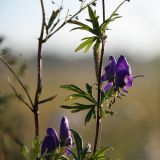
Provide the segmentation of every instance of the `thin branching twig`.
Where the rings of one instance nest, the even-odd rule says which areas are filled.
[[[15,72],[11,67],[6,60],[3,59],[3,57],[0,57],[0,61],[7,67],[14,76],[23,89],[27,96],[30,102],[32,107],[33,107],[33,102],[29,93],[27,90],[27,89],[23,83],[20,79]]]
[[[58,31],[70,21],[75,17],[81,12],[85,9],[92,4],[98,0],[93,0],[81,8],[74,14],[68,19],[64,19],[66,20],[54,31],[48,35],[47,36],[44,40],[45,42],[47,40]]]
[[[57,97],[57,95],[52,96],[50,97],[39,101],[39,104],[45,103],[53,100],[53,99]]]
[[[11,88],[15,94],[16,97],[23,103],[32,111],[33,111],[32,105],[31,107],[28,103],[29,102],[26,102],[18,92],[12,83],[9,77],[8,78],[8,82]]]

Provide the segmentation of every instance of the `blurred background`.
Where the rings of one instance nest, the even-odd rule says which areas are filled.
[[[113,159],[134,160],[160,160],[160,155],[159,151],[160,145],[160,129],[159,125],[160,119],[160,76],[159,72],[160,64],[160,20],[159,22],[160,15],[159,10],[160,2],[156,0],[148,1],[150,0],[135,0],[122,6],[119,12],[123,17],[109,26],[113,30],[108,31],[108,36],[105,53],[104,64],[107,63],[109,55],[113,55],[118,58],[120,54],[124,54],[127,58],[132,68],[134,76],[142,74],[144,78],[136,78],[132,87],[126,97],[119,99],[113,107],[114,115],[105,117],[103,120],[101,141],[103,145],[107,145],[112,146],[115,150],[108,152]],[[41,139],[43,139],[47,127],[54,127],[58,132],[61,116],[66,115],[69,119],[70,123],[70,127],[75,129],[84,136],[85,143],[93,141],[95,126],[95,121],[91,121],[87,126],[84,126],[84,119],[85,113],[72,114],[58,106],[65,104],[64,99],[70,93],[60,88],[61,84],[74,84],[79,86],[84,89],[86,83],[95,84],[94,63],[92,53],[84,54],[83,52],[77,53],[74,52],[82,37],[86,36],[85,32],[73,31],[69,31],[75,26],[67,25],[58,32],[44,45],[43,54],[43,93],[41,97],[43,98],[57,94],[57,98],[52,101],[40,106],[40,127]],[[12,2],[8,0],[0,0],[0,51],[10,63],[15,71],[21,78],[27,87],[31,95],[34,95],[36,84],[36,63],[37,39],[39,35],[41,22],[39,1],[32,1],[16,0]],[[23,159],[19,147],[14,140],[15,136],[30,147],[32,139],[34,138],[34,126],[32,113],[19,101],[14,96],[12,91],[7,82],[7,77],[10,76],[13,84],[23,96],[23,90],[2,63],[0,65],[0,154],[0,159],[5,160],[12,160]],[[64,20],[67,10],[72,14],[76,12],[80,5],[78,0],[76,1],[71,0],[67,1],[64,0],[63,4],[64,8],[61,17],[61,21]],[[53,8],[59,8],[61,1],[56,0],[54,5],[50,0],[46,0],[45,5],[48,18]],[[106,14],[109,15],[114,8],[120,3],[120,0],[108,1],[106,3]],[[86,12],[80,14],[79,19],[83,20],[88,17]],[[96,7],[100,16],[101,14],[101,5],[99,2]]]

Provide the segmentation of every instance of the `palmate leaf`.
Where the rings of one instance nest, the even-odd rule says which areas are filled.
[[[92,108],[93,108],[96,106],[91,104],[91,105],[82,104],[78,103],[74,103],[73,105],[62,105],[61,107],[65,109],[69,109],[73,111],[70,111],[73,113],[85,110]]]
[[[64,85],[60,86],[61,88],[71,91],[75,92],[77,94],[73,94],[67,97],[65,100],[73,100],[79,98],[83,98],[93,103],[95,103],[95,102],[94,98],[89,95],[89,94],[82,90],[78,87],[74,85],[70,84],[72,85]]]

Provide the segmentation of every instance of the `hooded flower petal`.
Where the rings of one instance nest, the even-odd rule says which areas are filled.
[[[129,80],[126,84],[125,79],[127,76],[131,76],[131,69],[129,64],[126,59],[123,55],[121,55],[118,60],[116,67],[116,85],[117,89],[118,87],[122,88],[126,86],[127,85],[129,85],[129,82],[131,85],[131,79],[130,77],[130,81]]]
[[[133,80],[133,76],[131,75],[127,75],[124,80],[126,85],[124,86],[129,87],[133,86],[132,85]]]
[[[104,89],[105,91],[109,91],[112,86],[113,86],[113,82],[110,82],[109,84],[108,82]]]
[[[73,145],[73,143],[70,130],[69,129],[69,122],[67,118],[68,117],[62,117],[60,127],[60,134],[61,146],[68,146]]]
[[[59,147],[59,143],[57,133],[53,128],[48,128],[47,131],[47,136],[45,136],[45,137],[42,144],[41,150],[41,154],[45,153],[47,150],[47,153],[52,152]]]
[[[105,91],[109,91],[109,90],[113,85],[115,89],[117,91],[119,91],[119,87],[120,88],[127,92],[126,88],[132,86],[133,78],[132,73],[131,75],[131,70],[130,66],[125,57],[126,56],[121,55],[116,64],[116,59],[112,56],[109,57],[109,63],[105,68],[105,73],[102,75],[101,80],[103,81],[107,81],[107,83],[104,89]]]
[[[116,67],[116,74],[119,75],[121,73],[125,73],[127,75],[131,75],[131,69],[129,64],[126,59],[123,55],[121,55],[118,60]]]
[[[113,80],[114,78],[116,67],[116,61],[115,57],[111,56],[109,58],[109,63],[105,68],[105,72],[101,78],[102,81],[107,81],[108,79],[109,82]]]

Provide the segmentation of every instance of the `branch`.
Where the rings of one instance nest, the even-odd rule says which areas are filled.
[[[5,61],[0,55],[0,60],[10,71],[14,76],[21,86],[26,94],[31,104],[32,107],[33,105],[33,103],[31,97],[28,92],[25,86],[22,81],[21,81],[17,75],[8,63],[9,62]]]
[[[95,2],[98,0],[93,0],[87,4],[83,7],[78,10],[80,11],[78,11],[74,14],[67,20],[65,18],[65,21],[53,32],[47,36],[44,40],[45,42],[47,40],[54,34],[58,31],[71,20],[72,20],[72,18],[76,17],[79,13]]]
[[[38,47],[37,58],[37,72],[38,70],[37,77],[37,87],[34,100],[34,106],[38,104],[38,100],[41,93],[42,87],[41,80],[42,82],[42,52],[41,54],[42,46],[43,42],[44,44],[43,39],[44,34],[45,22],[45,12],[44,7],[43,0],[40,0],[42,13],[42,21],[41,30],[38,43]]]
[[[8,82],[10,86],[14,92],[16,97],[22,102],[32,111],[33,111],[32,107],[27,103],[17,91],[14,86],[13,86],[9,77],[8,78]]]
[[[42,100],[38,102],[40,104],[45,103],[49,101],[52,101],[55,97],[56,99],[57,95],[53,95],[55,96],[52,96],[43,100]]]

